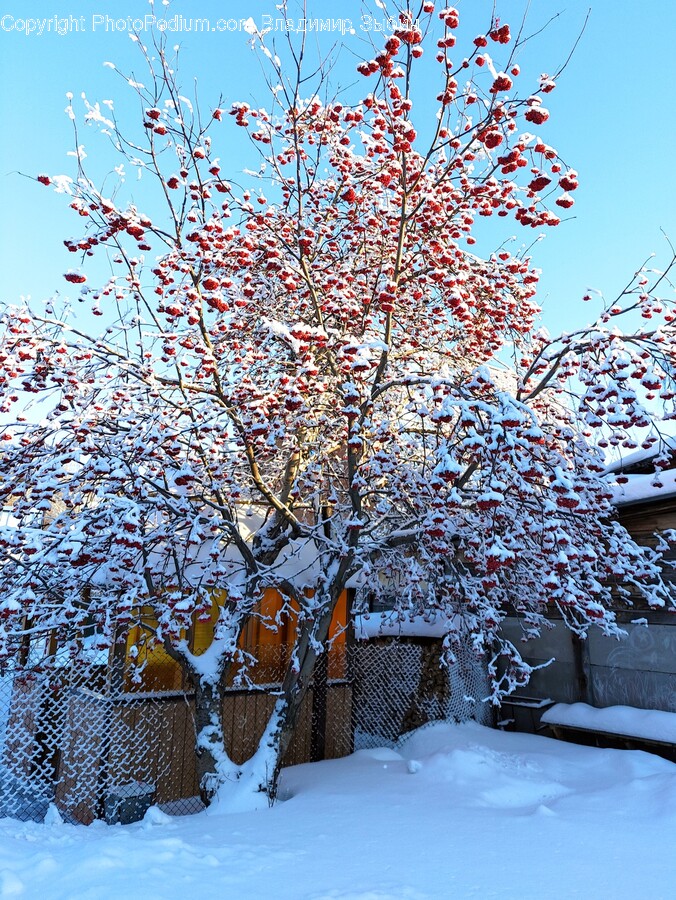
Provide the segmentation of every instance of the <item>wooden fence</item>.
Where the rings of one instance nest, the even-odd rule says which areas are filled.
[[[174,812],[194,812],[199,791],[195,762],[194,700],[190,694],[175,692],[148,695],[130,694],[111,697],[82,688],[72,692],[70,699],[69,718],[71,725],[61,746],[56,777],[56,802],[79,822],[88,823],[103,816],[106,798],[116,786],[128,782],[130,770],[139,772],[143,783],[154,786],[154,803],[170,804]],[[228,690],[224,700],[224,733],[231,757],[237,763],[245,761],[254,752],[274,706],[275,696],[262,690]],[[352,752],[352,687],[347,681],[332,681],[326,686],[326,708],[324,716],[323,758],[342,757]],[[317,728],[317,710],[313,689],[309,689],[301,709],[298,725],[283,764],[292,765],[312,760]],[[95,722],[106,722],[106,728],[91,727]],[[76,790],[77,803],[70,801]]]

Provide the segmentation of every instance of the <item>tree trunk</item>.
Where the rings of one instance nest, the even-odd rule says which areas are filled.
[[[282,694],[276,706],[274,715],[276,720],[270,734],[271,748],[276,756],[272,772],[272,778],[268,786],[268,794],[272,800],[276,796],[277,784],[281,765],[294,733],[300,709],[311,683],[319,653],[315,648],[321,646],[326,648],[326,642],[335,604],[335,600],[318,620],[301,630],[294,649],[295,665],[293,658],[288,668],[282,688]]]
[[[198,676],[193,677],[195,692],[196,758],[196,767],[200,789],[200,798],[206,807],[210,804],[224,774],[223,770],[231,765],[225,750],[222,722],[223,693],[220,683],[203,682]]]
[[[328,647],[325,643],[322,653],[317,660],[315,667],[313,681],[311,728],[311,740],[310,759],[311,763],[325,759],[328,692]]]
[[[235,765],[226,753],[222,724],[223,687],[221,683],[201,683],[194,677],[197,733],[197,769],[200,780],[200,795],[204,803],[224,811],[250,809],[275,800],[280,769],[294,733],[300,709],[310,686],[321,647],[325,647],[334,610],[340,592],[337,588],[331,591],[327,605],[323,608],[318,618],[299,622],[295,646],[289,662],[279,696],[257,749],[250,759],[240,765]]]

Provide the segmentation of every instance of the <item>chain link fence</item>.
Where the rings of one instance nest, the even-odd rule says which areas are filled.
[[[124,677],[115,680],[107,663],[74,666],[55,656],[45,665],[6,669],[0,676],[0,815],[42,821],[50,804],[55,804],[64,820],[88,824],[98,818],[111,823],[140,819],[149,805],[156,804],[170,814],[188,814],[202,809],[195,766],[195,728],[193,694],[184,690],[145,690]],[[440,643],[416,639],[401,640],[377,639],[333,646],[321,659],[301,710],[295,734],[284,761],[285,765],[343,756],[362,748],[394,745],[401,735],[434,719],[490,721],[490,705],[483,700],[489,692],[485,672],[474,657],[460,658],[450,671],[440,666]],[[289,648],[283,645],[262,648],[251,654],[259,660],[242,687],[236,678],[226,691],[223,709],[225,739],[232,758],[239,763],[253,755],[272,710]]]
[[[382,746],[393,747],[401,736],[431,721],[440,720],[459,722],[474,720],[487,725],[492,721],[491,705],[487,700],[490,691],[485,667],[469,652],[458,654],[457,663],[449,669],[440,665],[441,642],[421,639],[396,640],[374,639],[356,643],[350,651],[353,714],[352,719],[353,750]]]

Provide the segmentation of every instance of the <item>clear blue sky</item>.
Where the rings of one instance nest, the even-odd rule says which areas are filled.
[[[576,193],[575,216],[547,234],[534,250],[534,263],[543,269],[540,298],[545,310],[544,321],[552,331],[572,328],[587,318],[591,310],[578,300],[589,286],[613,294],[652,250],[663,262],[669,255],[660,227],[676,242],[676,181],[673,160],[676,132],[673,97],[676,80],[676,9],[671,0],[653,0],[643,4],[600,0],[593,3],[586,31],[557,89],[546,100],[552,119],[538,131],[580,173],[581,187]],[[0,143],[0,251],[3,261],[0,300],[14,303],[22,293],[41,298],[68,289],[61,274],[74,263],[61,241],[80,232],[80,222],[60,196],[16,173],[73,173],[71,124],[64,113],[66,91],[74,92],[76,111],[82,90],[91,101],[115,97],[118,113],[135,109],[134,96],[103,62],[111,61],[142,79],[143,63],[126,30],[104,21],[144,16],[152,11],[144,0],[62,0],[37,2],[15,1],[0,6],[0,52],[2,139]],[[169,41],[181,43],[181,78],[188,89],[195,76],[203,106],[210,109],[222,93],[225,106],[238,99],[267,105],[257,61],[242,31],[199,33],[185,31]],[[528,31],[535,31],[552,16],[561,13],[545,32],[528,44],[522,58],[521,89],[526,90],[528,73],[552,72],[564,61],[583,23],[589,4],[583,0],[533,0]],[[354,1],[309,0],[309,16],[352,18],[357,34],[331,36],[344,44],[334,76],[338,86],[355,82],[354,69],[359,57],[369,55],[368,39],[377,35],[360,30],[360,4]],[[252,17],[260,27],[264,16],[278,17],[274,0],[214,2],[175,0],[166,15],[211,19]],[[458,0],[462,35],[470,39],[487,28],[491,7],[489,0]],[[230,117],[222,128],[219,151],[224,172],[231,176],[257,161],[245,158],[229,139]],[[80,32],[29,34],[19,30],[24,19],[55,19],[77,19]],[[114,162],[92,129],[82,128],[80,138],[91,158],[109,169]],[[523,0],[498,0],[498,14],[514,26],[521,17]],[[530,243],[537,233],[510,223],[504,231]],[[423,81],[432,68],[421,68]]]

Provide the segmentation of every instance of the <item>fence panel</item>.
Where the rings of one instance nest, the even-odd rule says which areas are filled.
[[[201,808],[195,762],[194,700],[190,693],[175,691],[140,693],[116,687],[107,667],[75,668],[63,660],[51,660],[51,665],[27,672],[6,672],[0,679],[0,815],[41,820],[52,801],[68,821],[87,823],[101,817],[113,822],[126,815],[140,815],[150,802],[173,814],[187,814]],[[473,658],[461,659],[451,672],[440,667],[438,646],[424,640],[359,642],[319,669],[300,710],[297,728],[283,763],[287,765],[346,755],[356,749],[381,745],[392,746],[403,733],[434,719],[489,721],[488,706],[480,700],[488,694],[485,673]],[[227,689],[224,700],[224,734],[231,757],[241,763],[255,751],[274,704],[280,668],[279,659],[266,659],[271,672],[256,666],[256,685],[241,677]],[[129,679],[118,679],[118,684],[129,686]],[[278,651],[288,657],[288,647]]]

